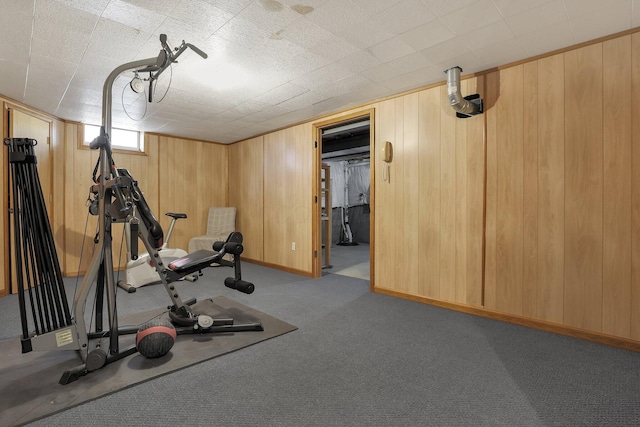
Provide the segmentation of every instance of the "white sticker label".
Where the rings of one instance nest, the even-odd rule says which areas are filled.
[[[55,333],[57,345],[59,347],[73,343],[73,340],[72,329],[68,329],[66,330],[60,331]]]

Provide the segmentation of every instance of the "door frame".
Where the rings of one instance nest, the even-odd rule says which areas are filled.
[[[368,118],[370,122],[369,128],[370,142],[370,223],[369,231],[370,237],[370,289],[373,290],[375,285],[374,268],[375,238],[375,160],[375,108],[369,108],[341,116],[314,123],[312,124],[314,147],[313,176],[313,195],[314,199],[312,217],[313,228],[312,235],[313,256],[312,267],[312,276],[317,278],[322,276],[322,250],[321,183],[322,149],[322,130],[327,127],[360,118]]]

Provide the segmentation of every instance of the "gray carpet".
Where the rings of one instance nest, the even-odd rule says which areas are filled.
[[[34,426],[103,425],[171,426],[176,425],[211,426],[617,426],[636,426],[640,420],[640,354],[368,292],[369,282],[332,273],[315,280],[246,263],[242,273],[257,285],[254,295],[239,294],[220,285],[227,272],[211,268],[200,282],[180,284],[182,292],[225,295],[299,327],[292,333],[160,377],[30,424]],[[124,299],[154,299],[155,290],[142,288],[140,294],[117,296]],[[1,333],[6,333],[7,323],[1,322]],[[0,313],[8,301],[0,299]]]
[[[0,359],[0,370],[3,386],[0,390],[0,425],[23,424],[123,389],[187,367],[295,330],[294,326],[224,297],[216,297],[197,302],[192,308],[195,313],[207,315],[213,318],[234,318],[234,325],[261,323],[264,330],[253,330],[204,334],[199,333],[179,335],[170,352],[161,357],[148,359],[138,353],[113,362],[66,385],[58,384],[63,373],[82,366],[76,351],[51,351],[20,354],[20,340],[0,341],[0,353],[6,356]],[[155,317],[168,317],[165,310],[152,310],[122,317],[120,325],[140,325]],[[121,351],[135,344],[135,334],[121,336],[119,342]]]

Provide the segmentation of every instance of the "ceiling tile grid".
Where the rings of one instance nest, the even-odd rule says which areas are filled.
[[[640,0],[209,0],[1,0],[0,33],[0,93],[64,119],[101,124],[102,85],[111,71],[121,64],[145,58],[155,58],[161,49],[159,34],[167,34],[170,47],[177,47],[185,39],[210,55],[206,61],[189,50],[157,81],[155,101],[145,106],[143,94],[133,94],[128,84],[134,76],[133,70],[123,73],[114,85],[113,126],[229,143],[345,108],[444,80],[447,67],[461,66],[465,75],[640,26]]]

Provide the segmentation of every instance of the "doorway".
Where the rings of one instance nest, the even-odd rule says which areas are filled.
[[[318,212],[314,236],[318,254],[315,261],[317,277],[323,274],[337,274],[369,280],[372,285],[373,199],[373,127],[373,110],[367,110],[352,115],[314,125],[317,141],[317,151],[316,162],[317,176]]]

